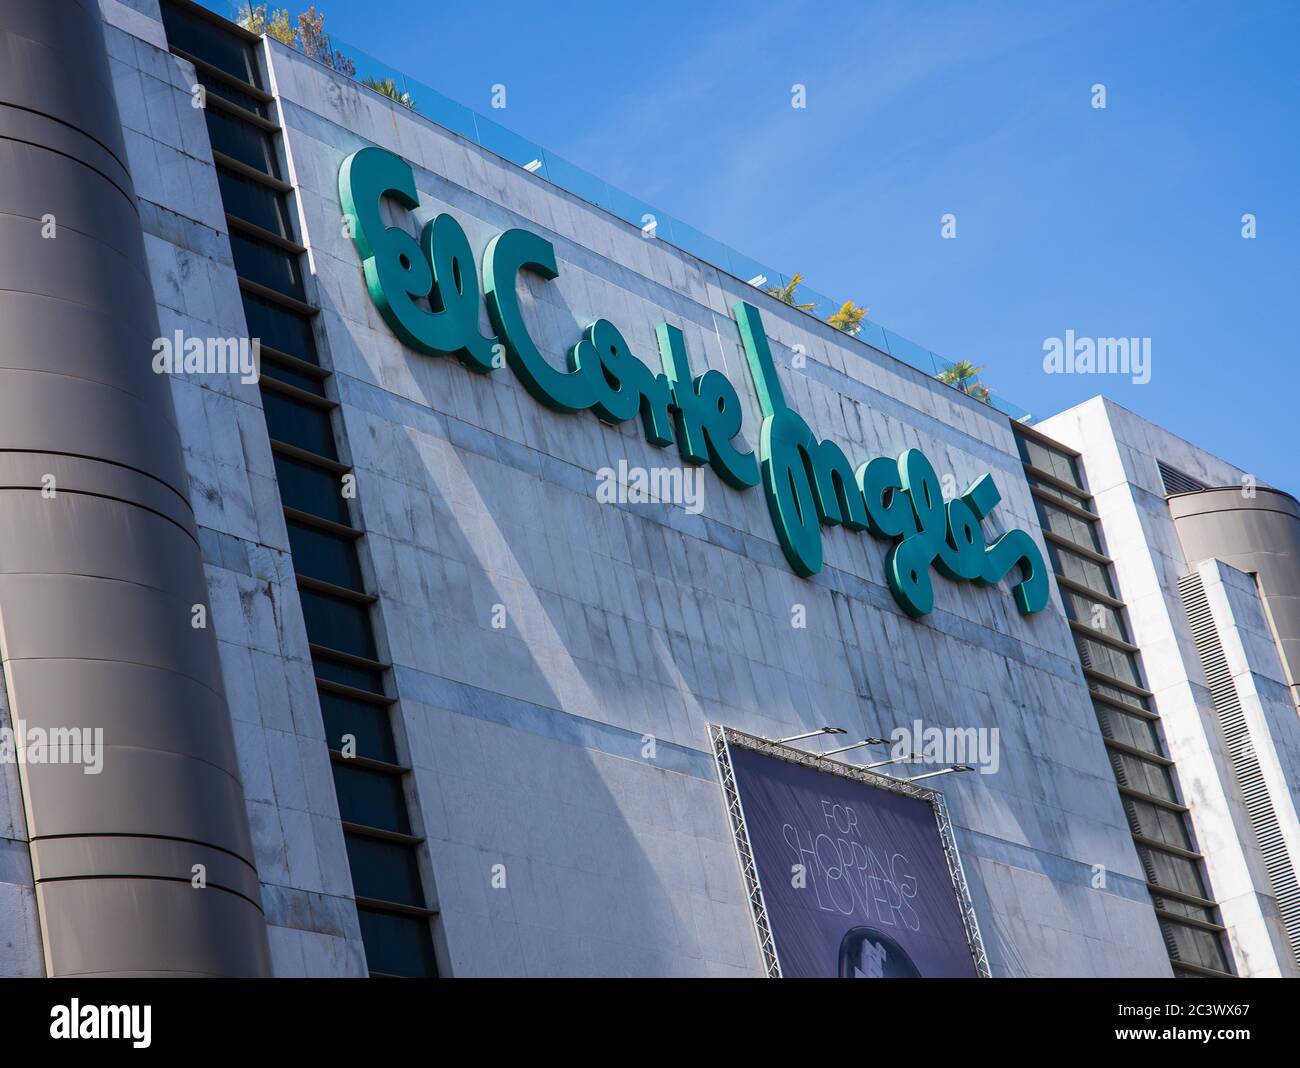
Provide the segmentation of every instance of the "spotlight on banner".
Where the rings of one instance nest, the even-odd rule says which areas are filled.
[[[861,747],[887,744],[885,739],[877,738],[872,738],[864,739],[846,746],[837,748],[826,751],[820,755],[827,756],[834,755],[850,751]]]
[[[913,782],[946,774],[956,772],[962,772],[975,770],[972,766],[957,764],[935,771],[908,778],[904,781]]]
[[[869,770],[893,764],[908,763],[919,763],[923,762],[923,755],[912,753],[865,765],[856,765],[866,770]]]
[[[839,727],[829,726],[825,726],[801,734],[784,738],[772,740],[779,744],[789,744],[794,742],[824,735],[842,735],[847,733],[845,729]]]

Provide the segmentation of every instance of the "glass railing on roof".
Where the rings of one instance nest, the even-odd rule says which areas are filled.
[[[291,16],[274,1],[249,3],[238,0],[195,0],[202,6],[254,32],[265,34],[499,156],[628,222],[764,291],[783,290],[794,278],[760,263],[661,211],[465,106],[324,30],[323,13],[311,5],[316,21],[307,16]],[[936,379],[956,364],[863,316],[851,336]],[[985,401],[1013,421],[1032,422],[1031,414],[981,384],[977,375],[949,385]],[[846,303],[819,294],[800,280],[789,303],[824,323]]]

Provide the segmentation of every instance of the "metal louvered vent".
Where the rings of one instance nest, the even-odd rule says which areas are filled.
[[[1235,684],[1231,676],[1200,575],[1192,574],[1179,580],[1179,590],[1190,624],[1199,659],[1207,678],[1212,702],[1225,738],[1229,757],[1277,905],[1295,962],[1300,966],[1300,888],[1259,763]]]
[[[1095,665],[1088,646],[1081,636],[1075,633],[1074,638],[1076,649],[1083,667],[1090,669],[1097,669]]]
[[[1157,459],[1158,469],[1166,495],[1203,490],[1208,488],[1206,484],[1179,470]]]

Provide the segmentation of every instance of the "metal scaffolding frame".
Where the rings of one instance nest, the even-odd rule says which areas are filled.
[[[782,978],[781,966],[768,920],[764,900],[746,827],[743,809],[730,758],[729,746],[733,735],[740,737],[736,731],[710,723],[709,728],[733,836],[750,904],[760,951],[767,978]]]
[[[746,733],[718,724],[709,724],[709,730],[734,841],[751,908],[758,943],[767,978],[781,978],[782,973],[745,820],[743,803],[736,782],[730,754],[731,746],[737,746],[798,765],[926,802],[932,808],[977,976],[984,978],[992,976],[945,801],[942,792]]]

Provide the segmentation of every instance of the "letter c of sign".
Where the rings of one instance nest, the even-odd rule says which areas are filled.
[[[484,285],[489,316],[504,346],[507,360],[515,374],[534,398],[554,410],[575,413],[590,407],[597,401],[590,374],[580,369],[567,373],[559,370],[546,361],[529,334],[521,313],[516,286],[519,272],[526,269],[547,280],[557,278],[558,270],[553,246],[538,235],[521,229],[511,229],[501,233],[491,241],[484,255]]]

